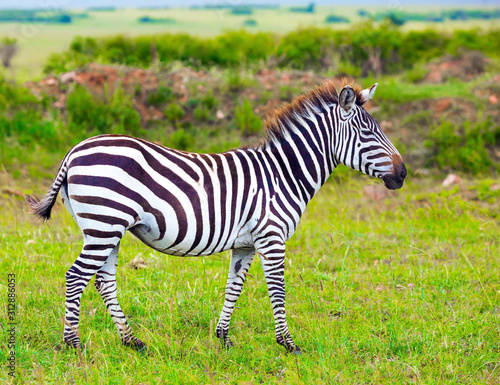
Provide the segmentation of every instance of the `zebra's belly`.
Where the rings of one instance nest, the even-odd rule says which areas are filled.
[[[175,239],[167,234],[162,238],[158,240],[158,233],[153,230],[145,223],[139,223],[128,230],[147,245],[156,250],[169,255],[182,256],[200,256],[209,255],[231,249],[253,247],[253,238],[248,226],[241,228],[236,235],[223,238],[216,244],[198,243],[193,249],[193,240],[187,239],[180,243],[173,246]]]

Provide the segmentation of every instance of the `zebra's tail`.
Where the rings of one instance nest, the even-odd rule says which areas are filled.
[[[25,196],[26,200],[29,204],[31,213],[45,221],[49,220],[51,215],[51,211],[56,201],[57,196],[62,185],[65,182],[68,170],[67,165],[67,155],[62,163],[51,187],[44,198],[41,200],[37,197],[33,195],[32,196],[28,195]]]

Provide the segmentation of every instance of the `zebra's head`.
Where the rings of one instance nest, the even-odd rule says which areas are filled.
[[[355,90],[349,85],[344,86],[339,96],[335,113],[340,123],[337,127],[340,131],[337,137],[339,141],[336,146],[336,155],[338,160],[345,165],[369,175],[374,176],[382,180],[387,188],[392,190],[402,188],[407,172],[402,157],[394,146],[388,139],[375,119],[362,107],[363,103],[372,98],[375,92],[377,83],[370,88],[363,90]]]

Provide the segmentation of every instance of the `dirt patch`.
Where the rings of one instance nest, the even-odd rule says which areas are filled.
[[[486,64],[489,63],[490,59],[480,52],[472,51],[473,52],[468,52],[462,56],[453,58],[454,57],[446,57],[437,63],[428,64],[429,72],[422,82],[435,83],[441,83],[453,77],[468,81],[484,73]]]

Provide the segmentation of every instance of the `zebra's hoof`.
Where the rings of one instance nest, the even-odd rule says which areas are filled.
[[[234,346],[228,335],[227,331],[224,331],[220,329],[218,329],[217,331],[216,329],[216,334],[217,338],[219,338],[222,344],[223,348],[228,349]]]
[[[293,351],[292,351],[294,355],[298,356],[302,355],[302,352],[300,348],[296,346],[295,347]]]
[[[136,351],[140,353],[147,353],[147,351],[148,351],[146,346],[143,342],[136,338],[132,339],[134,340],[121,341],[123,345],[131,348]]]

